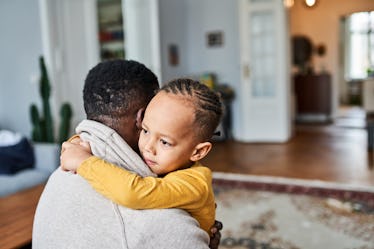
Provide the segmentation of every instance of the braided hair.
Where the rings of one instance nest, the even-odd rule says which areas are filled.
[[[185,78],[179,78],[171,81],[165,85],[159,90],[171,94],[178,95],[183,97],[193,105],[194,109],[195,118],[194,123],[197,128],[198,134],[196,134],[199,138],[205,140],[209,140],[213,136],[214,132],[218,125],[221,119],[223,112],[223,107],[222,102],[218,94],[209,88],[205,85],[197,81],[191,79]]]

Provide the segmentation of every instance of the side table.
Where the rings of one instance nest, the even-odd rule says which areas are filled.
[[[35,211],[41,194],[44,188],[45,184],[41,184],[29,189],[21,191],[5,197],[0,198],[0,248],[20,248],[31,244],[32,236],[32,230]]]

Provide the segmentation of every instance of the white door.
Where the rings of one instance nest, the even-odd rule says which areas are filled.
[[[97,9],[96,0],[39,0],[41,16],[43,47],[43,52],[51,81],[52,89],[52,94],[51,103],[53,110],[56,127],[59,122],[59,108],[63,102],[69,102],[72,106],[73,111],[72,124],[72,129],[86,116],[83,107],[83,99],[82,92],[85,78],[89,70],[99,62],[99,47],[97,25]]]
[[[241,51],[241,91],[240,95],[241,103],[241,129],[236,139],[245,142],[284,142],[288,140],[291,134],[290,97],[290,57],[288,27],[286,19],[286,11],[281,0],[240,0],[239,9],[239,16]]]
[[[126,59],[136,60],[144,64],[157,75],[159,82],[162,82],[160,50],[159,23],[159,0],[122,0],[122,5],[124,16],[125,42]]]

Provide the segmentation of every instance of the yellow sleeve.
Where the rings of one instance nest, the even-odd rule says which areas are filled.
[[[78,168],[77,173],[87,180],[92,186],[97,191],[108,198],[121,205],[134,209],[178,208],[184,209],[199,221],[201,227],[208,232],[214,222],[215,216],[215,209],[214,196],[211,184],[211,172],[208,168],[201,166],[194,166],[190,168],[168,173],[164,178],[146,177],[142,177],[101,159],[93,156],[85,160]]]
[[[119,204],[130,208],[137,209],[169,208],[176,207],[185,209],[188,208],[196,208],[197,205],[207,198],[207,185],[205,178],[205,174],[191,174],[189,169],[169,173],[164,178],[146,177],[142,177],[101,159],[93,156],[84,161],[78,168],[77,173],[86,179],[92,186],[95,190]],[[197,179],[197,185],[194,179]]]

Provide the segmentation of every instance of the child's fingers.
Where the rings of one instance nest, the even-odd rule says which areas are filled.
[[[70,143],[68,142],[63,142],[61,148],[61,154],[68,148]]]
[[[60,165],[63,170],[67,171],[71,170],[65,165],[65,160],[66,156],[65,154],[69,152],[73,148],[80,145],[77,145],[70,142],[63,142],[60,156]]]
[[[63,142],[62,145],[62,149],[64,150],[68,149],[75,146],[74,145],[74,144],[70,142]]]
[[[65,150],[63,150],[60,155],[60,165],[61,169],[65,171],[70,171],[65,167],[64,162],[64,154]]]
[[[87,151],[91,153],[91,148],[89,143],[84,141],[80,141],[79,145],[83,146]]]
[[[73,139],[68,142],[70,142],[74,144],[79,144],[82,140],[78,137],[74,137]]]

